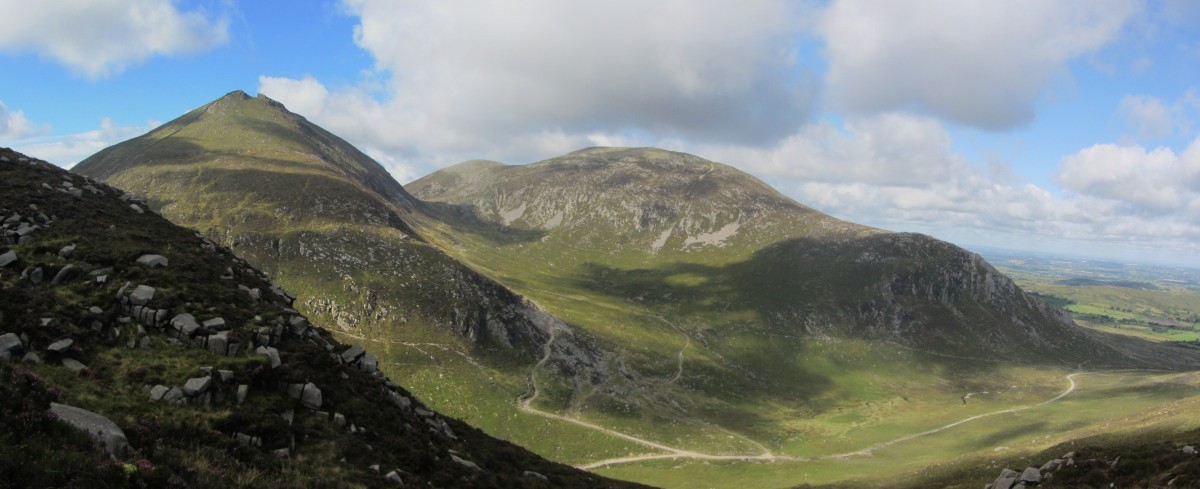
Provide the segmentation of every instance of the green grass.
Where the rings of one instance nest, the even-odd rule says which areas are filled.
[[[612,477],[636,480],[651,480],[664,487],[787,487],[803,484],[845,484],[851,487],[895,487],[920,486],[921,481],[947,470],[969,468],[981,479],[962,481],[965,487],[987,484],[1003,466],[1020,467],[1030,464],[1023,459],[1045,449],[1103,433],[1135,433],[1153,429],[1177,432],[1194,429],[1200,425],[1191,410],[1200,404],[1200,397],[1195,390],[1200,380],[1198,374],[1156,374],[1119,373],[1081,375],[1077,392],[1059,402],[1011,414],[999,415],[964,424],[949,430],[878,450],[873,456],[810,462],[710,462],[683,460],[647,462],[598,469],[598,473]]]

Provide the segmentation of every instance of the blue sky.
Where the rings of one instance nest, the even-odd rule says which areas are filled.
[[[8,19],[0,43],[0,143],[68,167],[103,147],[136,135],[235,89],[266,94],[360,147],[404,182],[471,157],[523,164],[593,145],[655,146],[689,152],[741,168],[767,181],[798,201],[846,219],[895,230],[925,232],[969,247],[983,245],[1192,266],[1200,262],[1200,5],[1187,0],[831,1],[564,1],[552,0],[409,2],[402,1],[68,0],[24,2],[0,0],[0,18]]]

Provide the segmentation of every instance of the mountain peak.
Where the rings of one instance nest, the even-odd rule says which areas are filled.
[[[296,178],[305,174],[320,174],[337,181],[338,186],[364,187],[384,200],[410,210],[417,204],[380,164],[342,139],[286,109],[283,104],[262,94],[252,97],[242,90],[235,90],[144,135],[105,149],[77,165],[76,170],[104,178],[134,167],[189,163],[196,167],[214,165],[225,171],[256,173],[270,167]]]
[[[240,90],[235,90],[228,93],[218,100],[235,100],[244,101],[252,98],[245,92],[239,89]]]

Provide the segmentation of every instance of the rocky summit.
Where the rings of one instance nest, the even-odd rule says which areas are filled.
[[[739,310],[753,314],[755,322],[773,331],[885,341],[940,354],[967,355],[983,359],[1093,366],[1194,365],[1196,355],[1170,359],[1134,358],[1074,324],[1066,313],[1027,293],[976,254],[928,236],[884,231],[836,219],[789,199],[752,176],[731,167],[688,154],[649,148],[590,148],[523,166],[475,160],[445,169],[408,184],[408,191],[425,200],[452,226],[446,228],[465,262],[499,272],[492,276],[520,291],[535,263],[548,263],[537,271],[588,292],[641,304],[672,317],[717,326],[721,312]]]
[[[342,344],[294,307],[297,297],[213,239],[168,222],[124,191],[3,148],[0,152],[0,264],[0,474],[6,487],[612,487],[629,486],[549,461],[434,411],[378,370],[378,357],[360,346]]]

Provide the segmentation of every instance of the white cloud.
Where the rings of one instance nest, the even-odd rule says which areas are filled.
[[[1200,97],[1194,89],[1190,89],[1169,105],[1157,97],[1149,95],[1127,95],[1121,101],[1118,107],[1118,113],[1128,129],[1141,141],[1161,139],[1176,134],[1188,136],[1192,130],[1194,117],[1200,109]]]
[[[70,168],[83,159],[111,145],[141,135],[162,123],[152,120],[141,126],[118,126],[110,118],[103,118],[98,128],[93,130],[60,136],[33,138],[11,142],[13,149],[36,158],[42,159],[65,168]]]
[[[744,162],[749,170],[764,176],[830,183],[858,182],[871,185],[916,186],[951,180],[962,173],[965,161],[951,152],[951,137],[935,119],[901,113],[889,113],[880,115],[850,119],[842,129],[828,122],[809,124],[793,135],[773,146],[765,148],[716,145],[702,148],[702,154],[725,161]]]
[[[1179,155],[1165,146],[1150,150],[1138,145],[1121,146],[1110,144],[1094,145],[1062,159],[1057,179],[1064,187],[1082,194],[1121,203],[1133,214],[1152,216],[1170,216],[1200,225],[1200,139],[1198,139]]]
[[[676,0],[649,3],[632,0],[601,2],[561,2],[556,0],[403,2],[379,0],[346,0],[345,11],[360,19],[354,40],[373,56],[384,83],[381,90],[325,86],[315,79],[260,78],[260,91],[359,145],[388,153],[397,162],[425,167],[481,155],[524,161],[554,155],[546,150],[570,151],[599,133],[609,138],[651,133],[654,139],[686,138],[757,143],[777,140],[795,131],[808,119],[815,91],[810,75],[796,63],[794,47],[803,25],[795,6],[782,0],[695,2]]]
[[[1009,128],[1028,122],[1033,116],[1033,104],[1055,77],[1065,72],[1068,60],[1094,51],[1112,41],[1137,8],[1135,0],[1080,0],[1066,1],[1018,0],[1001,2],[900,0],[883,2],[860,0],[839,0],[831,4],[819,21],[819,30],[825,41],[829,67],[824,79],[835,106],[860,114],[896,110],[921,110],[965,124],[992,130]]]
[[[27,119],[23,111],[19,110],[11,110],[0,100],[0,141],[15,140],[46,132],[49,130],[49,126],[35,124]]]
[[[1128,127],[1135,132],[1141,140],[1158,139],[1168,136],[1172,133],[1175,123],[1172,110],[1156,97],[1143,95],[1129,95],[1122,99],[1119,106],[1119,112]]]
[[[1199,252],[1200,228],[1200,140],[1179,156],[1167,149],[1147,151],[1139,147],[1095,146],[1063,159],[1058,180],[1073,193],[1063,194],[1014,178],[1002,162],[975,162],[955,151],[950,136],[936,119],[904,113],[890,113],[851,119],[839,126],[828,122],[811,123],[796,134],[768,148],[707,146],[689,148],[700,154],[744,169],[777,184],[783,192],[803,203],[845,219],[894,230],[918,231],[961,242],[1073,252],[1090,249],[1110,255],[1123,253],[1127,259],[1133,249],[1142,258],[1156,255],[1174,261]]]
[[[33,52],[52,59],[89,78],[101,78],[121,72],[127,67],[153,56],[203,52],[227,42],[229,21],[226,17],[212,18],[201,10],[181,12],[171,0],[58,0],[51,2],[0,0],[0,18],[4,18],[4,27],[0,31],[0,51],[12,53]]]

